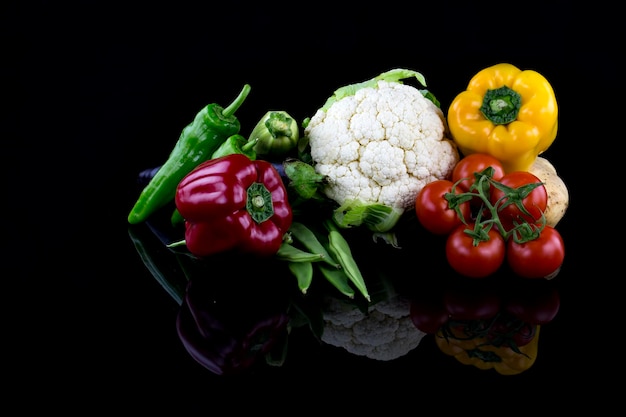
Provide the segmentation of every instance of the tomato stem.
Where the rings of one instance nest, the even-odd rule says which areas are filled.
[[[459,207],[462,203],[479,198],[481,202],[474,225],[474,229],[466,229],[465,233],[473,237],[475,246],[482,241],[489,239],[487,231],[495,225],[506,242],[510,237],[517,243],[522,243],[537,239],[546,225],[545,214],[541,210],[541,218],[535,225],[522,218],[520,222],[514,222],[514,227],[507,231],[500,218],[499,212],[504,208],[514,203],[523,214],[531,216],[522,201],[536,188],[542,186],[542,182],[529,183],[516,188],[510,187],[493,179],[495,170],[491,167],[487,167],[483,171],[474,173],[475,180],[467,192],[455,193],[456,186],[469,178],[463,178],[454,183],[451,192],[445,194],[444,198],[448,201],[449,208],[455,210],[465,225],[469,221],[463,217]],[[504,194],[496,202],[491,202],[489,191],[492,186],[498,189]],[[490,216],[482,216],[487,212]]]

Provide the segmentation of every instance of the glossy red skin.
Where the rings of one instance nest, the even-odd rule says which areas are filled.
[[[464,191],[468,191],[471,186],[475,181],[474,173],[482,172],[482,171],[491,166],[494,170],[493,179],[499,181],[505,174],[505,173],[502,163],[496,158],[491,155],[482,153],[475,153],[463,157],[455,166],[452,173],[452,182],[456,183],[464,178],[468,178],[460,182],[456,185]]]
[[[475,225],[471,224],[458,226],[450,233],[446,241],[446,257],[448,262],[453,269],[460,274],[472,278],[484,278],[496,272],[504,262],[505,256],[506,245],[502,236],[496,228],[492,227],[489,231],[489,240],[480,242],[477,246],[473,246],[473,238],[464,232],[465,229],[473,229]]]
[[[524,220],[530,223],[537,223],[541,218],[541,214],[546,210],[548,198],[547,191],[543,185],[534,189],[527,197],[522,200],[524,206],[530,214],[530,216],[523,214],[515,204],[510,204],[503,208],[498,210],[499,217],[506,231],[510,231],[514,226],[514,222],[520,222],[520,217]],[[516,171],[505,174],[499,181],[500,183],[513,188],[517,188],[524,185],[541,182],[541,180],[532,173],[525,171]],[[490,201],[494,205],[500,198],[504,197],[504,192],[493,186],[491,186]],[[501,201],[506,202],[507,198]]]
[[[175,203],[178,211],[185,220],[185,242],[189,252],[198,257],[204,257],[231,249],[236,249],[262,256],[272,256],[278,251],[285,233],[291,225],[293,216],[286,189],[277,170],[269,162],[262,160],[253,161],[243,154],[233,154],[203,162],[191,172],[179,183],[175,197]],[[247,190],[254,183],[262,183],[271,194],[274,213],[270,218],[260,223],[255,222],[246,209]]]
[[[444,195],[451,192],[453,184],[452,181],[443,179],[441,180],[436,180],[425,185],[420,191],[416,197],[415,204],[415,209],[416,215],[422,226],[431,233],[439,235],[445,235],[450,233],[454,228],[463,223],[454,209],[449,208],[449,204]],[[465,220],[470,220],[471,213],[469,203],[464,203],[459,205],[460,210]],[[459,194],[461,190],[457,188],[454,193]]]
[[[565,254],[565,248],[563,239],[560,233],[553,227],[546,225],[540,234],[538,238],[522,243],[518,243],[511,237],[507,242],[506,257],[508,265],[514,273],[521,277],[530,279],[552,277],[559,272],[564,260]]]

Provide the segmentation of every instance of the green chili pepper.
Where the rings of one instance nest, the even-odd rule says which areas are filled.
[[[142,191],[138,199],[128,215],[128,223],[135,224],[144,221],[153,213],[174,199],[178,183],[199,164],[211,158],[213,154],[226,139],[240,131],[240,123],[234,114],[249,94],[250,86],[246,83],[236,99],[225,109],[214,103],[206,106],[198,112],[193,121],[184,128],[174,148],[166,161],[159,169]]]

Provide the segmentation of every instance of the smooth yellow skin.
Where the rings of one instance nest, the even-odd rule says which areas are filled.
[[[553,142],[556,137],[558,125],[558,109],[556,97],[551,85],[544,76],[533,70],[522,70],[510,64],[502,63],[481,70],[471,79],[466,90],[457,95],[449,107],[447,119],[452,138],[464,156],[473,153],[488,153],[502,162],[505,172],[528,171],[537,156],[546,150]],[[496,125],[485,117],[480,111],[487,90],[497,89],[505,85],[521,95],[521,106],[517,119],[505,125]]]

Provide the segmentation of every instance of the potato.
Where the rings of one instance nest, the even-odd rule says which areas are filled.
[[[543,157],[537,157],[534,163],[528,171],[539,178],[544,183],[548,196],[547,207],[544,213],[548,225],[554,227],[562,219],[566,212],[569,205],[569,193],[566,185],[563,180],[559,177],[553,164]]]

